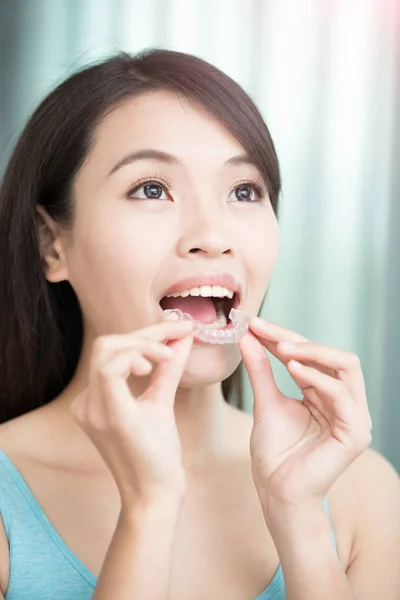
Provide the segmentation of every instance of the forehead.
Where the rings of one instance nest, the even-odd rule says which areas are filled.
[[[191,160],[205,159],[212,164],[216,161],[223,162],[232,156],[243,152],[242,146],[223,124],[199,104],[174,93],[166,91],[158,91],[145,94],[127,101],[104,118],[95,131],[92,155],[101,159],[105,152],[109,161],[114,162],[120,158],[123,153],[145,147],[149,147],[165,151],[175,155],[190,163]]]

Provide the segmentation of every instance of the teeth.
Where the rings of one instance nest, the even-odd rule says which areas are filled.
[[[191,288],[180,293],[172,293],[167,295],[167,297],[185,297],[189,296],[216,297],[221,298],[225,297],[232,298],[234,293],[233,291],[227,288],[220,286],[203,286]]]
[[[221,320],[224,320],[226,326],[226,319],[224,310],[220,302],[219,305],[216,311],[217,319],[218,322],[221,322]]]
[[[213,287],[211,286],[203,286],[199,288],[200,294],[200,296],[205,297],[212,297],[213,295]]]
[[[203,327],[206,330],[215,330],[223,328],[227,325],[227,320],[223,309],[222,306],[219,306],[216,311],[216,320],[211,324],[204,324]]]
[[[193,324],[193,330],[197,338],[202,341],[209,344],[229,344],[238,343],[246,333],[249,325],[250,315],[243,311],[231,308],[229,315],[233,325],[231,329],[226,330],[217,325],[217,320],[213,325],[198,324],[188,313],[183,313],[178,309],[164,310],[164,317],[170,314],[177,315],[178,320],[189,321]]]

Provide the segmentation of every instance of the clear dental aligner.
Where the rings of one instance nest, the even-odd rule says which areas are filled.
[[[214,344],[219,344],[238,343],[244,336],[248,330],[250,316],[248,313],[232,308],[229,314],[229,318],[232,322],[232,327],[228,329],[212,329],[213,325],[207,325],[196,322],[189,313],[182,313],[182,311],[178,309],[172,309],[164,310],[163,312],[166,317],[169,314],[176,314],[180,320],[187,320],[193,322],[193,330],[196,337],[205,343]]]

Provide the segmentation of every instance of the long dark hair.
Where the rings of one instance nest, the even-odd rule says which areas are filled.
[[[52,91],[32,114],[20,136],[5,172],[0,192],[0,424],[49,402],[57,396],[69,382],[75,371],[81,352],[83,333],[81,310],[76,296],[69,282],[49,283],[45,278],[39,246],[36,216],[36,205],[41,204],[53,219],[65,227],[73,227],[74,209],[71,189],[75,175],[90,151],[95,127],[106,115],[128,99],[151,90],[165,90],[174,91],[198,102],[223,123],[253,159],[268,186],[272,206],[276,216],[281,185],[279,166],[272,139],[260,113],[251,99],[235,81],[212,65],[197,57],[180,52],[161,49],[149,49],[132,56],[126,53],[120,53],[74,74]],[[236,372],[222,384],[224,396],[227,401],[234,385],[239,385],[240,373]]]

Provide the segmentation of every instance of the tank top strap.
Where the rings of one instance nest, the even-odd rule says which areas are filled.
[[[326,495],[323,502],[324,508],[328,516],[330,523],[331,536],[333,544],[335,548],[336,554],[338,551],[336,538],[332,523],[332,521],[330,515],[328,496]]]

